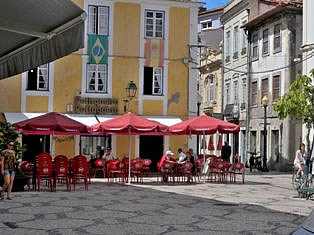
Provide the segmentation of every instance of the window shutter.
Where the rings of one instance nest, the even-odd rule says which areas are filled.
[[[98,34],[101,35],[108,35],[108,24],[109,12],[109,8],[107,7],[99,7],[98,10],[98,23],[99,21],[98,28]]]
[[[96,34],[97,32],[96,33],[97,12],[97,7],[93,6],[89,6],[88,11],[88,34]]]

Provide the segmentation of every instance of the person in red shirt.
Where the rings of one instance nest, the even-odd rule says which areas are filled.
[[[163,167],[166,162],[175,164],[176,162],[172,160],[171,159],[174,154],[169,149],[162,157],[160,161],[157,164],[157,166],[161,173],[163,177],[163,181],[166,182],[168,181],[168,175],[172,169],[164,167]]]

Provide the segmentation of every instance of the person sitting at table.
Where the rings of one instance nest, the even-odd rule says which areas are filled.
[[[165,169],[164,165],[166,162],[171,163],[176,163],[175,161],[171,160],[171,159],[174,154],[169,150],[162,156],[161,160],[157,163],[157,166],[160,171],[162,175],[163,182],[168,182],[168,176],[170,172],[171,174],[172,169],[166,168]]]
[[[186,159],[187,162],[191,162],[193,166],[192,166],[191,170],[194,175],[195,171],[195,159],[193,155],[192,155],[190,151],[187,151],[186,153],[186,157],[187,161]]]
[[[102,158],[106,161],[115,160],[115,157],[111,149],[111,147],[107,147],[107,149],[103,155],[103,156]]]
[[[194,153],[192,148],[191,148],[188,150],[191,156],[191,158],[192,156],[194,160],[197,160],[198,158],[196,154]]]
[[[178,151],[179,154],[178,155],[179,157],[177,162],[180,164],[184,163],[186,160],[186,156],[182,150],[182,148],[179,148]]]

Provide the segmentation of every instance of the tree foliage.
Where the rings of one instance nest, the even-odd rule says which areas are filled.
[[[26,151],[26,145],[22,145],[17,141],[18,135],[13,125],[9,123],[1,122],[0,123],[0,151],[7,149],[7,146],[10,142],[14,142],[14,148],[19,158],[22,158],[23,153]]]
[[[312,81],[313,76],[314,78],[314,68],[311,72],[311,77],[304,75],[299,75],[296,80],[293,81],[289,88],[288,92],[279,100],[278,100],[274,106],[274,110],[278,112],[279,119],[284,119],[291,116],[300,120],[304,123],[309,130],[314,127],[314,87]],[[311,150],[311,152],[313,148],[313,144]],[[312,145],[314,142],[312,140]],[[309,131],[308,134],[309,137]]]

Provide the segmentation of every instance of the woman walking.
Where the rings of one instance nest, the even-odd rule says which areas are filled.
[[[8,200],[12,200],[10,196],[11,190],[12,192],[13,183],[15,175],[15,168],[16,156],[15,152],[13,148],[14,146],[14,142],[12,141],[8,144],[8,148],[0,153],[1,171],[1,173],[4,177],[4,184],[1,193],[1,200],[5,199],[4,198],[4,193],[7,188],[7,198]]]

